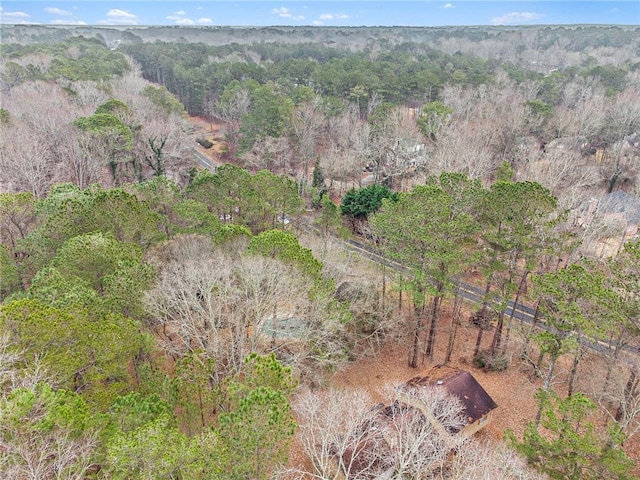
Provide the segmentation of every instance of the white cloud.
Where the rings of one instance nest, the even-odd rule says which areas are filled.
[[[325,13],[326,14],[321,14],[319,17],[320,20],[330,20],[343,19],[347,19],[350,17],[349,16],[345,14],[341,14]]]
[[[455,6],[454,5],[450,3],[447,3],[443,5],[442,8],[447,9],[455,8]]]
[[[492,19],[491,20],[491,24],[496,25],[510,25],[526,23],[533,22],[539,20],[545,16],[545,15],[539,13],[529,12],[510,12],[506,14]]]
[[[288,8],[284,7],[278,7],[280,8],[276,8],[272,9],[271,13],[278,16],[282,18],[286,18],[296,20],[304,20],[305,17],[300,15],[294,15]]]
[[[30,15],[24,12],[17,11],[11,12],[7,12],[0,8],[0,23],[5,24],[16,24],[33,23],[29,21]]]
[[[54,15],[65,16],[69,16],[73,15],[73,13],[69,11],[53,7],[48,7],[44,9],[46,13],[48,13]]]
[[[323,22],[318,20],[314,20],[313,22],[312,20],[312,24],[316,26],[321,26],[325,24]]]
[[[208,18],[200,18],[195,21],[187,17],[185,11],[177,11],[170,15],[165,17],[168,20],[174,21],[176,25],[188,26],[197,24],[202,25],[208,25],[213,24],[212,19]]]
[[[78,20],[73,20],[58,19],[51,21],[50,24],[57,25],[88,25],[86,22]]]
[[[137,25],[137,16],[129,12],[123,10],[117,9],[111,9],[107,14],[107,19],[98,21],[97,23],[111,25],[109,24],[126,25]]]

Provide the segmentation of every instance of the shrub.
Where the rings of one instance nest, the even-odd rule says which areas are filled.
[[[501,355],[495,355],[492,357],[490,357],[489,353],[485,351],[481,351],[474,357],[472,362],[475,367],[480,368],[484,368],[488,363],[490,371],[502,371],[506,370],[508,366],[508,362],[505,356]]]
[[[198,138],[197,137],[196,142],[206,149],[212,148],[214,144],[212,142],[205,138]]]

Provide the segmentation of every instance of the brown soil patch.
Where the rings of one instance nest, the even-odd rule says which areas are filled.
[[[522,360],[520,356],[526,332],[530,328],[515,320],[510,333],[507,355],[509,366],[506,371],[485,373],[471,362],[478,330],[469,322],[470,315],[479,308],[476,304],[466,303],[461,314],[453,354],[449,365],[470,371],[498,405],[492,420],[483,433],[486,438],[502,439],[506,430],[512,430],[520,439],[527,423],[534,420],[537,412],[537,404],[534,395],[542,386],[543,381],[533,370],[531,363]],[[445,303],[437,331],[434,358],[425,360],[416,370],[408,366],[408,359],[411,343],[406,332],[394,332],[396,336],[388,339],[374,354],[356,356],[356,360],[327,378],[325,383],[331,387],[365,389],[376,401],[384,401],[378,392],[384,385],[402,383],[444,360],[452,313]],[[623,390],[629,377],[629,370],[619,363],[614,368],[607,387],[606,373],[607,367],[602,356],[586,351],[579,365],[575,391],[583,392],[595,399],[604,389],[614,394]],[[303,235],[300,241],[327,265],[348,263],[348,275],[340,280],[368,279],[372,288],[381,287],[382,270],[379,266],[354,253],[346,253],[347,259],[334,259]],[[552,385],[560,395],[566,395],[570,368],[573,359],[571,355],[563,355],[557,363]],[[635,437],[625,442],[624,449],[629,457],[640,464],[640,432]],[[599,408],[591,420],[599,428],[605,429],[607,415]],[[405,314],[402,319],[396,310],[395,330],[405,329],[411,314]],[[482,349],[489,349],[494,331],[490,330],[483,334]],[[387,278],[387,289],[392,302],[395,294],[389,286],[393,281]],[[537,361],[538,352],[532,345],[530,357],[533,362]],[[618,405],[608,405],[612,412]],[[474,282],[473,275],[466,280]]]
[[[534,375],[530,367],[513,354],[520,340],[514,335],[511,340],[511,355],[509,368],[502,372],[485,372],[471,364],[471,358],[478,330],[468,322],[470,310],[463,314],[457,333],[457,339],[450,365],[470,372],[497,403],[498,407],[494,412],[492,422],[478,434],[487,439],[501,440],[507,430],[513,431],[517,438],[521,438],[526,424],[535,419],[537,404],[534,395],[542,387],[542,380]],[[384,385],[402,383],[444,360],[450,315],[443,315],[440,321],[442,326],[436,339],[436,352],[432,361],[426,360],[416,370],[408,366],[410,342],[389,342],[375,355],[363,357],[332,375],[328,383],[337,388],[361,388],[369,392],[376,401],[385,401],[378,392]],[[581,364],[581,373],[578,378],[578,391],[588,393],[602,387],[604,369],[602,359],[592,354],[586,354]],[[558,375],[553,384],[560,395],[566,395],[567,379],[571,358],[563,356],[557,366]],[[640,439],[636,436],[626,442],[624,448],[629,457],[640,464]],[[606,425],[605,415],[599,409],[590,420],[604,432]],[[493,334],[491,330],[484,334],[482,348],[488,348]],[[627,373],[621,372],[625,379]],[[637,467],[635,474],[640,473]]]
[[[450,366],[469,370],[499,406],[494,414],[492,422],[487,428],[487,433],[499,440],[507,429],[513,430],[517,435],[521,435],[526,423],[535,417],[536,405],[534,394],[540,386],[539,382],[532,381],[516,365],[503,372],[491,372],[485,373],[470,363],[476,336],[477,329],[462,324],[458,330],[458,339]],[[408,365],[410,345],[394,343],[385,346],[377,356],[366,357],[346,367],[331,378],[330,383],[336,387],[349,388],[362,388],[369,392],[376,401],[383,401],[378,392],[383,385],[402,383],[423,371],[439,363],[438,359],[444,358],[444,346],[448,332],[441,331],[436,346],[436,353],[432,361],[425,359],[416,370]],[[448,323],[451,319],[441,318],[442,323]]]

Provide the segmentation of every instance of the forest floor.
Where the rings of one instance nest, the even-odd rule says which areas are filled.
[[[485,372],[471,364],[471,358],[478,330],[464,320],[457,330],[457,340],[450,366],[470,371],[499,407],[493,415],[492,421],[485,429],[493,438],[500,439],[508,428],[521,437],[525,424],[535,417],[536,405],[534,394],[540,387],[540,382],[532,379],[527,373],[515,365],[503,372]],[[384,385],[404,383],[411,378],[420,374],[435,365],[441,363],[444,358],[448,332],[448,328],[443,328],[439,331],[433,360],[419,358],[419,368],[410,368],[408,358],[411,347],[410,342],[400,342],[396,340],[383,345],[378,354],[374,356],[366,356],[348,365],[330,378],[329,383],[338,388],[358,388],[365,389],[377,400],[382,400],[377,393]],[[450,313],[440,318],[442,326],[450,324]]]
[[[456,336],[456,342],[449,366],[469,371],[496,402],[498,407],[493,413],[491,423],[477,434],[481,439],[502,440],[507,429],[512,431],[520,440],[527,424],[535,419],[538,406],[534,396],[542,387],[543,379],[535,374],[529,363],[519,358],[518,354],[523,344],[523,336],[513,332],[507,353],[509,368],[500,372],[486,372],[474,366],[471,361],[478,330],[468,320],[472,310],[468,308],[462,313]],[[335,388],[364,389],[377,401],[385,401],[378,393],[384,385],[403,383],[442,362],[444,358],[452,312],[446,310],[441,317],[433,360],[426,359],[415,369],[409,366],[408,358],[411,347],[410,341],[390,341],[383,345],[375,355],[364,356],[342,368],[328,379],[328,384]],[[576,390],[588,393],[597,392],[603,381],[604,365],[599,355],[587,352],[581,361]],[[571,355],[564,355],[558,362],[552,386],[560,396],[565,396],[567,392],[567,380],[572,361]],[[638,465],[634,473],[640,476],[640,438],[636,435],[624,443],[624,450]],[[607,418],[602,409],[598,409],[589,419],[604,435]],[[483,336],[482,348],[488,350],[494,331],[488,331]],[[611,384],[616,383],[615,373]]]
[[[506,431],[511,430],[520,440],[527,423],[535,419],[537,411],[536,393],[542,386],[542,378],[536,377],[531,367],[515,356],[511,356],[509,369],[501,372],[485,372],[471,364],[471,358],[478,330],[467,321],[470,311],[466,311],[456,334],[456,344],[450,365],[470,372],[495,401],[498,407],[493,413],[491,423],[475,435],[480,440],[502,441]],[[415,369],[408,365],[410,342],[393,341],[383,345],[376,355],[363,356],[332,375],[327,383],[334,388],[355,389],[365,389],[377,402],[388,400],[381,397],[379,393],[382,387],[389,384],[396,385],[405,382],[441,362],[444,357],[448,334],[448,326],[450,322],[450,312],[440,318],[443,327],[440,331],[433,360],[426,360]],[[601,360],[587,353],[582,361],[579,383],[583,386],[578,390],[587,392],[596,389],[602,379],[597,373],[593,379],[589,379],[590,372],[602,372]],[[554,388],[562,396],[566,395],[566,378],[571,365],[571,360],[568,355],[560,359],[557,369],[558,374],[554,380]],[[636,435],[624,443],[624,451],[638,464],[633,474],[640,475],[640,438]],[[600,409],[589,419],[605,434],[606,417]],[[489,331],[484,334],[483,348],[488,348],[493,332]]]

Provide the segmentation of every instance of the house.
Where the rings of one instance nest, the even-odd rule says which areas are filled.
[[[493,410],[498,406],[472,375],[467,371],[443,365],[436,365],[422,374],[409,380],[398,394],[398,400],[410,403],[411,399],[405,392],[429,386],[444,389],[447,393],[456,397],[461,401],[463,408],[462,412],[466,420],[466,424],[458,431],[452,433],[469,437],[490,423]]]
[[[469,372],[446,366],[438,365],[394,388],[396,399],[389,405],[380,404],[371,409],[362,424],[345,438],[342,449],[337,447],[333,453],[338,478],[346,480],[385,480],[399,474],[417,478],[441,468],[464,440],[486,426],[491,420],[492,411],[498,406]],[[451,397],[456,397],[459,402],[452,402]]]
[[[621,250],[625,242],[636,239],[640,230],[640,197],[621,190],[589,199],[571,212],[571,219],[573,226],[591,233],[597,233],[593,227],[606,225],[607,229],[601,229],[603,233],[597,237],[583,243],[582,248],[601,258],[613,257]]]

